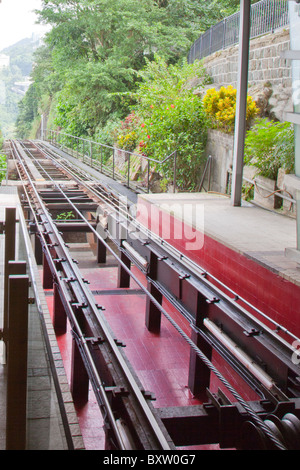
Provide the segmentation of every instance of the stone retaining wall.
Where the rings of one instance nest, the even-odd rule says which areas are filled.
[[[248,92],[256,102],[263,116],[267,116],[275,120],[284,121],[284,112],[293,112],[292,94],[291,61],[281,58],[281,52],[290,48],[289,27],[254,39],[250,41]],[[223,193],[227,193],[228,179],[232,169],[234,137],[216,130],[209,130],[206,154],[213,157],[210,185],[210,190]],[[237,86],[238,70],[238,44],[225,50],[217,52],[202,60],[207,72],[213,79],[213,83],[205,88],[218,88],[230,85]],[[286,191],[289,196],[295,198],[295,175],[285,175],[284,180],[277,183],[277,187]],[[294,216],[295,206],[288,201],[283,200],[283,210]],[[254,176],[255,168],[244,166],[244,176],[252,180]],[[259,203],[264,206],[271,203],[273,208],[278,201],[272,201],[263,194],[260,199]],[[200,88],[198,93],[202,93]]]
[[[289,50],[290,44],[289,29],[285,29],[250,40],[249,68],[249,74],[248,76],[249,86],[267,82],[271,82],[272,85],[280,85],[291,86],[291,69],[290,62],[280,57],[280,53],[284,50]],[[238,58],[238,52],[239,46],[237,45],[224,50],[216,52],[203,60],[204,65],[209,75],[213,78],[214,84],[227,86],[231,84],[237,86]]]
[[[293,112],[292,95],[291,61],[281,58],[281,52],[290,48],[290,42],[289,29],[284,29],[250,40],[248,84],[248,92],[256,102],[262,102],[263,106],[262,113],[273,119],[283,121],[285,112]],[[202,60],[207,72],[211,77],[214,83],[208,87],[218,88],[230,85],[237,86],[238,72],[238,52],[239,46],[237,45],[217,52]]]
[[[217,130],[210,129],[208,132],[208,137],[206,149],[206,155],[212,157],[210,185],[209,190],[223,193],[227,193],[228,172],[232,170],[234,138],[232,134],[226,134]],[[206,188],[208,183],[208,174],[205,182]]]

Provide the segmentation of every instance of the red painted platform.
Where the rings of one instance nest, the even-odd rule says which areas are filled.
[[[202,228],[195,227],[191,219],[182,220],[174,211],[166,212],[166,208],[161,207],[158,195],[142,196],[139,202],[142,206],[138,218],[141,222],[159,235],[168,233],[166,223],[173,225],[165,239],[218,279],[272,318],[291,330],[295,334],[299,334],[299,311],[300,289],[297,277],[297,267],[284,257],[283,245],[292,246],[294,234],[284,240],[284,232],[281,227],[281,238],[277,233],[284,221],[282,217],[277,218],[270,214],[262,213],[262,220],[258,219],[256,210],[250,213],[254,221],[263,225],[267,223],[268,232],[265,241],[262,240],[262,230],[254,226],[250,229],[249,218],[250,207],[247,206],[248,213],[245,219],[242,211],[237,210],[230,220],[231,209],[228,210],[228,200],[211,198],[210,202],[203,212]],[[126,345],[124,352],[131,363],[145,389],[153,393],[157,399],[152,403],[156,407],[195,405],[206,401],[206,397],[193,397],[188,387],[188,375],[190,347],[168,321],[162,316],[161,332],[157,334],[149,332],[145,325],[145,295],[132,280],[129,289],[116,289],[118,269],[110,254],[106,265],[98,265],[95,259],[95,253],[79,250],[78,246],[73,248],[71,243],[72,254],[79,264],[83,277],[88,280],[91,291],[96,292],[95,297],[96,302],[105,308],[104,314],[116,337]],[[105,446],[102,417],[91,389],[89,401],[85,406],[76,409],[85,445],[88,450],[103,450]],[[215,352],[212,361],[246,401],[260,399],[232,370]],[[63,359],[67,375],[69,375],[71,342],[71,336],[69,332],[57,338]],[[190,325],[165,300],[163,305],[186,333],[190,336]],[[229,398],[235,401],[214,376],[211,380],[211,391],[216,392],[219,387],[223,389]],[[146,286],[146,281],[138,270],[132,265],[132,271]],[[276,230],[278,240],[268,244],[269,234]],[[52,311],[52,296],[50,290],[47,294],[49,310]],[[290,233],[295,221],[289,219],[286,230]],[[191,245],[191,228],[195,235],[197,243]],[[213,229],[212,217],[217,220],[215,232]],[[185,238],[184,224],[190,224]],[[219,446],[204,446],[205,449],[213,449]],[[244,248],[238,240],[242,235]],[[196,205],[203,202],[202,195]],[[180,195],[176,201],[180,202]]]
[[[296,220],[257,207],[247,202],[241,207],[231,207],[229,198],[219,195],[200,193],[197,194],[159,195],[140,196],[138,206],[138,220],[198,264],[211,275],[210,280],[217,279],[248,302],[298,337],[300,336],[300,273],[297,263],[285,257],[285,248],[296,247]],[[171,225],[169,231],[167,225]]]
[[[156,399],[153,403],[154,407],[177,406],[186,406],[202,403],[199,399],[193,397],[187,386],[189,358],[189,346],[168,321],[163,317],[160,334],[149,333],[145,325],[145,293],[136,294],[137,286],[133,280],[129,289],[116,289],[117,281],[117,274],[118,268],[98,265],[94,261],[88,262],[84,259],[83,263],[85,267],[81,269],[84,278],[90,282],[89,286],[92,291],[105,291],[100,295],[95,295],[96,302],[105,308],[104,314],[114,332],[116,338],[126,344],[124,351],[145,389],[153,393]],[[103,421],[92,389],[90,389],[89,402],[81,408],[76,408],[83,438],[87,450],[105,450],[105,436],[103,430]],[[71,334],[68,330],[67,333],[57,337],[58,342],[67,376],[70,381]],[[164,306],[172,315],[183,330],[189,334],[190,328],[186,320],[179,316],[165,301]],[[52,291],[47,290],[47,302],[51,315],[53,310],[53,302]],[[142,276],[133,265],[132,270],[142,281]],[[210,449],[217,446],[209,446]],[[82,252],[85,257],[86,252]],[[116,290],[120,292],[116,295]]]

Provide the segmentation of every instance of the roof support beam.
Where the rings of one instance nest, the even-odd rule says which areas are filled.
[[[239,51],[238,74],[238,82],[236,104],[236,112],[235,125],[234,144],[233,167],[232,181],[231,202],[233,206],[241,206],[241,201],[243,174],[244,152],[244,148],[246,129],[246,115],[247,101],[248,79],[249,55],[250,31],[251,0],[240,0],[240,28]]]

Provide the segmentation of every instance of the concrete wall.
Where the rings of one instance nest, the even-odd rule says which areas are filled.
[[[228,171],[232,170],[233,158],[233,152],[234,138],[232,134],[226,134],[220,131],[210,129],[208,132],[208,139],[206,149],[206,156],[212,155],[211,175],[210,186],[210,190],[223,193],[226,193]],[[206,178],[205,188],[207,186],[208,177]]]

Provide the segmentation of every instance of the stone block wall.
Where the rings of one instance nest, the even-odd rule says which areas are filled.
[[[258,105],[262,114],[276,120],[283,121],[285,112],[293,112],[292,94],[291,61],[281,58],[281,52],[290,48],[289,29],[284,29],[250,40],[248,91]],[[228,174],[232,173],[234,137],[216,130],[209,130],[206,155],[211,155],[213,159],[212,165],[210,190],[219,192],[226,193],[228,182]],[[212,77],[214,83],[204,88],[218,88],[230,85],[237,86],[238,70],[238,45],[215,53],[204,59],[204,65],[208,74]],[[252,180],[254,176],[252,167],[244,167],[244,175]],[[294,196],[290,180],[286,176],[284,190],[291,192]],[[282,188],[282,184],[277,186]],[[205,183],[207,184],[207,177]]]
[[[262,83],[269,82],[273,85],[280,85],[291,86],[291,69],[290,62],[280,57],[281,51],[289,49],[290,45],[289,29],[284,29],[250,40],[249,67],[249,74],[248,76],[249,86],[256,85],[260,82]],[[238,63],[238,52],[239,46],[238,45],[219,51],[203,59],[204,65],[208,73],[213,79],[214,84],[227,86],[231,84],[236,87],[237,83]]]
[[[284,120],[284,112],[293,112],[292,94],[291,61],[281,58],[281,52],[290,48],[290,42],[289,29],[282,29],[278,31],[250,40],[248,83],[248,92],[257,103],[263,102],[262,115],[266,115],[275,120]],[[213,80],[213,84],[210,87],[218,88],[230,85],[237,87],[238,71],[238,52],[239,46],[237,45],[221,51],[216,52],[203,60],[204,67]]]

